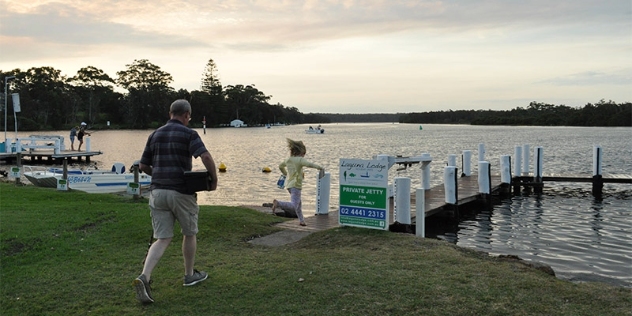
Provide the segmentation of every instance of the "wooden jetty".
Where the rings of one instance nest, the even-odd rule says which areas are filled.
[[[29,163],[32,164],[62,164],[63,161],[79,163],[85,163],[89,164],[91,161],[91,157],[102,154],[102,151],[61,151],[56,154],[54,150],[34,150],[30,151],[24,151],[17,153],[0,153],[0,160],[4,161],[8,164],[15,163],[19,157],[21,164]],[[29,160],[25,160],[26,157]]]
[[[594,177],[589,175],[546,175],[542,177],[541,182],[579,182],[590,183],[594,182]],[[606,183],[632,184],[632,176],[628,175],[614,174],[603,174],[601,178],[604,184]],[[535,180],[533,176],[520,176],[518,177],[514,177],[514,182],[519,183],[531,183]]]
[[[276,226],[297,231],[316,232],[339,226],[338,219],[339,215],[339,211],[331,211],[325,215],[321,214],[304,218],[307,226],[300,226],[298,219],[287,221]],[[452,205],[445,203],[445,192],[444,185],[442,184],[425,191],[425,216],[427,217],[441,212],[447,210],[451,211]],[[459,178],[458,185],[458,201],[457,205],[463,205],[477,200],[481,198],[478,188],[478,181],[477,176],[468,176]],[[498,191],[501,187],[500,176],[491,176],[492,183],[492,192]],[[393,200],[391,197],[390,202],[390,224],[393,224]],[[415,199],[415,194],[411,194],[411,204],[414,205]],[[414,222],[416,215],[416,211],[410,211]]]
[[[514,172],[517,176],[511,176],[512,164],[510,155],[504,155],[500,157],[501,175],[492,175],[489,162],[484,159],[484,144],[479,144],[479,175],[472,175],[470,166],[471,162],[471,151],[464,151],[461,177],[457,179],[456,155],[449,155],[444,175],[447,183],[436,186],[424,191],[424,216],[419,218],[419,222],[423,222],[422,218],[443,213],[457,220],[460,218],[459,207],[477,201],[483,201],[483,207],[492,208],[492,195],[509,196],[513,193],[526,192],[533,190],[536,194],[541,193],[545,182],[579,182],[592,183],[592,192],[595,199],[601,199],[603,183],[632,184],[632,175],[603,174],[601,165],[602,159],[602,151],[600,146],[594,146],[593,151],[593,175],[544,175],[542,171],[543,162],[542,147],[536,147],[535,156],[535,169],[533,173],[529,173],[529,145],[516,146]],[[412,225],[416,223],[417,216],[415,208],[417,191],[411,194],[409,202],[405,197],[397,202],[405,204],[400,214],[394,214],[394,200],[393,196],[389,200],[388,210],[389,216],[389,230],[410,232]],[[277,226],[296,231],[312,232],[319,231],[339,226],[339,211],[327,211],[325,205],[325,211],[317,210],[318,215],[304,218],[307,226],[299,226],[298,219],[285,222]],[[422,187],[428,189],[429,170],[427,166],[431,159],[426,153],[419,157],[422,167]],[[398,161],[393,157],[387,156],[389,163],[389,169],[394,163],[407,165],[409,157],[396,157],[407,161]],[[417,229],[416,234],[423,236],[425,231]],[[479,176],[483,178],[480,183],[486,187],[479,189]],[[446,196],[446,185],[450,194]],[[263,211],[261,207],[253,207]],[[524,147],[525,155],[521,154]],[[402,222],[397,223],[396,218]]]
[[[511,186],[513,187],[514,192],[518,192],[522,186],[527,190],[533,189],[535,193],[542,193],[545,182],[569,182],[592,183],[592,193],[595,198],[601,199],[603,194],[603,187],[604,183],[627,184],[632,184],[632,178],[630,175],[602,174],[591,176],[587,175],[582,176],[574,175],[552,175],[539,177],[527,176],[523,176],[513,177]]]
[[[338,219],[339,217],[339,211],[331,211],[325,215],[322,214],[313,216],[305,217],[306,226],[300,226],[298,219],[295,219],[278,224],[277,226],[282,228],[296,231],[313,232],[321,231],[332,228],[339,227]],[[454,212],[454,205],[447,204],[445,201],[445,189],[443,184],[432,187],[430,190],[425,190],[425,217],[431,216],[443,212]],[[483,195],[479,193],[478,177],[475,175],[458,178],[457,201],[457,206],[466,204],[484,199]],[[556,176],[546,176],[542,177],[542,182],[581,182],[588,183],[593,181],[592,176],[564,176],[558,175]],[[611,183],[632,184],[632,176],[626,175],[605,174],[603,177],[603,183]],[[511,193],[511,187],[504,187],[501,181],[500,175],[491,175],[491,192],[495,194],[501,193],[505,190],[504,194]],[[522,186],[535,178],[532,176],[521,176],[512,178],[512,182],[522,181]],[[390,218],[389,223],[393,226],[393,200],[391,197],[390,202]],[[411,210],[412,223],[415,223],[416,214],[416,210]],[[415,204],[415,194],[411,194],[411,209]],[[255,207],[253,208],[264,211],[269,210],[269,208]]]

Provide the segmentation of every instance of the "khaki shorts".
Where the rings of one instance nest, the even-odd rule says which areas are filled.
[[[197,194],[189,195],[172,190],[154,189],[150,192],[149,205],[151,212],[152,224],[154,232],[153,237],[158,239],[169,238],[173,237],[174,224],[176,219],[180,225],[182,234],[186,236],[192,236],[198,234],[198,219],[199,207],[197,203]]]

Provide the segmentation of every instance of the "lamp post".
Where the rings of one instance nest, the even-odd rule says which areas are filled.
[[[7,140],[7,112],[8,102],[7,104],[8,96],[8,81],[16,78],[14,77],[16,76],[6,76],[5,78],[4,93],[4,135],[5,151],[8,147]]]

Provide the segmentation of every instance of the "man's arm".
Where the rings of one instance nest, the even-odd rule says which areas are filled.
[[[200,157],[210,176],[211,180],[211,191],[216,190],[218,182],[217,171],[214,161],[211,155],[208,151],[207,151],[200,155]]]
[[[145,173],[151,176],[152,174],[152,170],[153,170],[151,166],[150,165],[146,165],[142,163],[139,164],[139,169]]]

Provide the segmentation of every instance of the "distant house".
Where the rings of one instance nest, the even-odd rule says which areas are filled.
[[[244,127],[247,125],[245,124],[244,123],[244,122],[238,119],[234,119],[236,120],[231,121],[230,126],[233,127]]]

